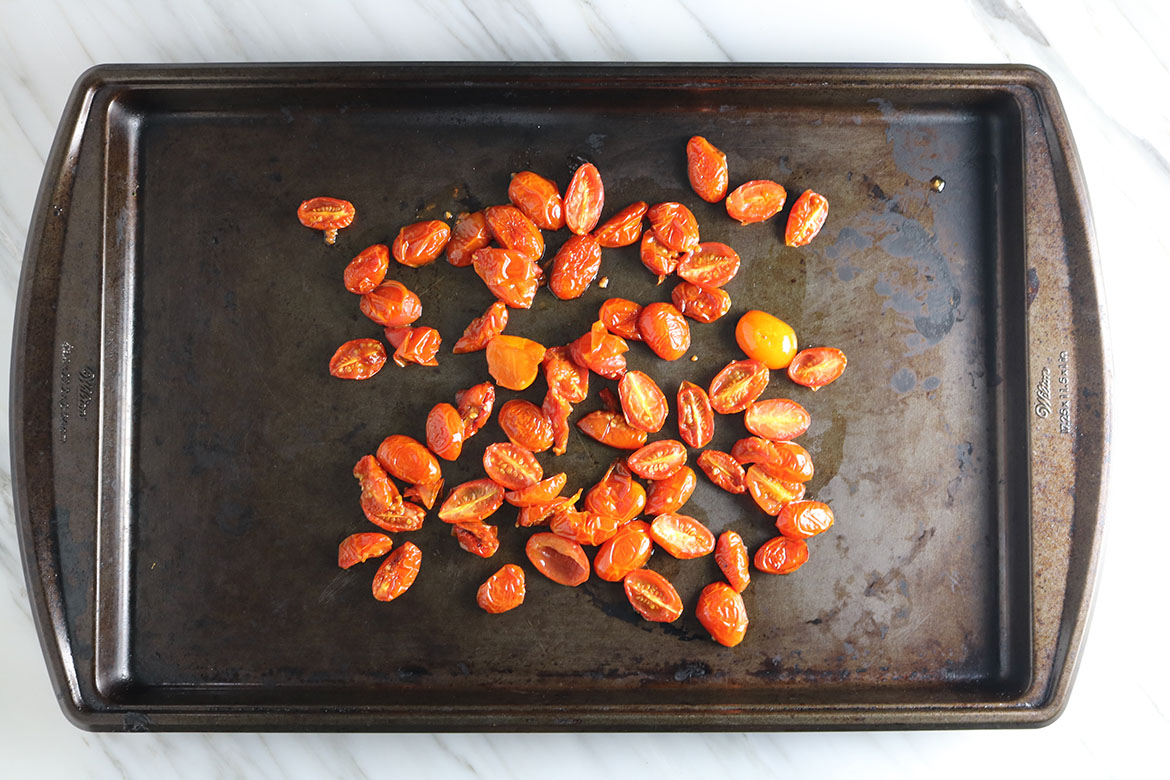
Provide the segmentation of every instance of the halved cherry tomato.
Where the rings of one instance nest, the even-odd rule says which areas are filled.
[[[449,403],[441,402],[433,407],[427,417],[426,426],[427,447],[434,453],[445,460],[454,461],[461,454],[465,433],[463,422],[456,408]]]
[[[534,534],[527,541],[525,551],[530,561],[539,572],[554,582],[571,587],[575,587],[587,581],[590,573],[590,564],[580,544],[553,533],[543,532]]]
[[[356,463],[352,473],[359,482],[361,489],[361,504],[364,512],[371,521],[379,524],[378,516],[399,513],[402,502],[402,497],[396,486],[373,455],[365,455]]]
[[[462,483],[451,490],[438,512],[440,519],[448,523],[457,524],[470,523],[484,520],[498,510],[503,503],[504,489],[492,479],[481,478]]]
[[[834,381],[841,376],[846,367],[847,362],[845,354],[840,349],[825,347],[804,349],[796,355],[788,366],[788,376],[794,383],[816,390]]]
[[[606,248],[614,248],[627,246],[636,243],[642,235],[642,220],[649,206],[644,202],[636,202],[625,208],[598,228],[594,234],[600,246]]]
[[[539,266],[527,255],[520,251],[488,247],[474,251],[472,264],[477,274],[496,297],[512,308],[530,308],[539,285]]]
[[[562,472],[522,489],[505,493],[505,500],[514,506],[521,507],[540,505],[550,503],[557,499],[567,483],[567,474]]]
[[[724,452],[716,450],[704,450],[697,458],[696,463],[710,480],[725,491],[735,494],[743,494],[746,490],[746,475],[742,466],[730,455]]]
[[[781,211],[786,200],[786,190],[776,182],[768,180],[753,180],[741,185],[727,195],[725,206],[729,216],[744,225],[765,221]]]
[[[739,440],[732,446],[731,455],[742,465],[760,462],[774,462],[778,456],[770,441],[757,436],[751,436]]]
[[[392,476],[410,484],[425,484],[441,478],[441,470],[438,462],[433,454],[417,441],[405,435],[395,434],[385,438],[379,446],[376,455],[378,463]]]
[[[611,582],[619,581],[630,572],[643,567],[649,560],[653,551],[653,542],[649,535],[650,527],[645,521],[635,520],[620,527],[613,537],[602,544],[593,561],[594,570],[601,579]]]
[[[623,338],[610,334],[602,321],[598,320],[592,326],[590,332],[573,341],[569,346],[569,354],[575,363],[609,379],[619,379],[626,370],[626,360],[623,354],[630,349]]]
[[[403,326],[385,328],[385,334],[388,341],[396,347],[393,357],[395,363],[401,367],[409,363],[433,367],[438,365],[437,354],[441,345],[441,336],[437,330],[431,327],[420,327]]]
[[[661,430],[669,411],[666,398],[653,379],[641,371],[632,370],[626,372],[619,384],[619,390],[621,405],[626,421],[636,428],[652,433]]]
[[[794,539],[806,539],[828,530],[834,522],[834,515],[830,507],[822,502],[809,500],[798,500],[787,504],[777,516],[776,525],[782,535]]]
[[[750,583],[749,556],[745,545],[740,535],[733,531],[726,531],[718,537],[715,550],[715,561],[730,585],[737,592],[742,593]]]
[[[671,476],[661,480],[655,480],[651,482],[647,492],[647,498],[644,511],[647,515],[654,516],[664,513],[675,513],[689,500],[697,484],[697,480],[694,470],[687,466],[683,466]]]
[[[546,392],[541,409],[548,417],[552,426],[553,436],[553,455],[563,455],[567,448],[568,437],[570,432],[568,421],[572,410],[571,404],[554,390],[550,389]]]
[[[625,339],[641,341],[641,337],[637,329],[637,318],[643,307],[632,301],[620,298],[610,298],[601,305],[599,313],[599,318],[605,325],[609,332]]]
[[[658,283],[661,284],[665,276],[674,273],[680,260],[685,253],[671,249],[658,240],[652,231],[646,231],[642,236],[640,247],[640,258],[643,265],[650,271],[658,276]]]
[[[370,378],[377,374],[386,363],[387,353],[382,343],[374,339],[357,339],[346,342],[336,350],[330,361],[329,370],[331,375],[342,379],[361,380]]]
[[[715,203],[722,199],[727,192],[729,175],[726,155],[702,136],[694,136],[688,140],[686,148],[688,167],[688,178],[695,193],[706,202]]]
[[[749,467],[746,474],[746,483],[748,490],[759,507],[769,515],[778,515],[786,505],[803,497],[805,490],[804,483],[787,480],[777,473],[771,463],[761,462]]]
[[[597,546],[612,538],[622,523],[618,517],[568,509],[557,513],[550,520],[549,527],[552,532],[586,546]]]
[[[497,300],[488,309],[485,314],[472,320],[465,329],[462,336],[458,339],[451,351],[455,354],[462,354],[485,349],[488,343],[493,337],[502,333],[508,322],[508,309],[504,302]]]
[[[552,516],[563,510],[574,508],[583,492],[579,489],[574,495],[567,497],[558,497],[548,503],[522,507],[518,513],[516,526],[521,527],[530,527],[542,525],[547,525]]]
[[[521,337],[501,334],[492,338],[488,343],[486,350],[487,363],[489,372],[500,386],[513,390],[523,390],[530,386],[535,379],[546,351],[544,347],[537,342]]]
[[[702,323],[708,324],[722,317],[730,309],[731,301],[729,294],[720,288],[707,288],[684,281],[674,287],[671,297],[673,304],[683,315]]]
[[[726,583],[717,582],[706,586],[700,594],[696,610],[696,614],[700,622],[716,642],[728,647],[733,647],[741,643],[746,633],[749,621],[742,596]]]
[[[330,245],[334,245],[339,230],[352,224],[356,214],[355,206],[348,201],[329,197],[317,197],[301,202],[296,213],[302,225],[310,228],[324,231],[325,242]]]
[[[722,414],[729,414],[743,411],[765,391],[769,380],[769,371],[763,363],[751,359],[731,362],[720,371],[712,381],[708,391],[713,411]]]
[[[647,569],[637,569],[628,573],[623,579],[624,590],[628,599],[635,610],[645,619],[651,622],[672,622],[680,617],[683,611],[683,603],[676,590],[667,579],[657,572]]]
[[[638,328],[644,342],[663,360],[676,360],[689,350],[691,341],[689,326],[686,319],[671,303],[656,302],[645,305],[638,319]]]
[[[470,522],[453,525],[451,532],[462,549],[482,558],[488,558],[494,555],[499,548],[498,527],[479,522]]]
[[[704,556],[712,552],[715,546],[715,537],[708,528],[695,518],[685,515],[673,513],[662,513],[653,519],[650,532],[652,539],[670,555],[679,559],[691,559]]]
[[[489,421],[494,405],[496,393],[494,385],[490,382],[483,382],[456,393],[456,405],[465,427],[465,440],[479,431]]]
[[[569,347],[564,346],[547,348],[542,364],[548,388],[569,403],[580,403],[586,399],[588,392],[588,368],[579,365],[571,359]]]
[[[396,533],[415,531],[420,529],[424,522],[426,512],[422,508],[408,501],[402,501],[387,507],[380,501],[373,501],[371,493],[363,491],[361,498],[361,504],[364,514],[370,522],[389,532]]]
[[[807,450],[797,443],[789,441],[774,441],[771,446],[775,457],[768,463],[774,473],[786,480],[796,482],[807,482],[813,477],[814,473],[813,459]]]
[[[584,506],[591,513],[613,516],[626,523],[641,514],[647,502],[647,493],[640,483],[633,479],[630,473],[622,462],[619,460],[610,466],[603,478],[584,495]]]
[[[486,207],[484,214],[489,228],[496,242],[505,249],[520,252],[535,262],[544,255],[544,240],[539,228],[515,206],[507,205]]]
[[[375,244],[365,249],[352,259],[343,271],[343,280],[345,288],[352,293],[359,294],[369,293],[382,283],[389,267],[389,248],[382,244]]]
[[[392,245],[392,253],[397,262],[408,267],[416,268],[429,264],[439,257],[446,246],[450,236],[450,228],[446,223],[438,220],[429,220],[411,224],[401,228]]]
[[[473,213],[464,213],[459,216],[447,244],[447,260],[453,267],[464,267],[472,265],[474,253],[490,244],[492,236],[485,215],[481,210]]]
[[[799,436],[807,431],[811,422],[811,417],[805,408],[798,403],[789,399],[777,398],[755,401],[748,405],[744,418],[744,425],[752,433],[763,438],[775,441],[788,440]]]
[[[571,232],[580,235],[591,232],[598,223],[604,204],[604,186],[598,169],[592,163],[584,163],[575,171],[566,190],[564,198],[565,222]]]
[[[570,237],[562,246],[555,256],[549,280],[549,288],[557,298],[564,300],[573,299],[581,296],[596,277],[601,265],[601,247],[593,236],[589,233]]]
[[[338,564],[340,568],[346,569],[374,557],[379,557],[389,552],[393,548],[393,543],[390,537],[381,533],[368,532],[370,533],[356,533],[347,537],[340,543],[338,551]]]
[[[399,282],[391,280],[380,285],[370,292],[362,296],[359,305],[361,312],[370,319],[379,324],[388,327],[397,327],[410,325],[422,315],[421,301],[418,296]]]
[[[403,492],[403,496],[407,498],[415,498],[425,506],[428,510],[433,508],[436,501],[442,491],[444,480],[439,479],[432,482],[408,486]]]
[[[508,200],[540,229],[556,231],[564,227],[564,207],[559,189],[554,182],[531,171],[521,171],[512,176],[508,189]]]
[[[797,351],[797,339],[794,330],[785,322],[766,312],[751,309],[743,315],[737,323],[735,332],[738,345],[748,357],[759,361],[772,370],[787,368]]]
[[[508,442],[488,444],[483,456],[483,465],[488,477],[507,490],[520,490],[536,484],[543,478],[543,469],[531,451],[512,443]]]
[[[798,198],[793,205],[789,215],[785,233],[785,244],[791,248],[806,245],[817,235],[824,223],[828,212],[828,202],[824,197],[810,190],[806,190]]]
[[[682,381],[677,394],[677,405],[680,436],[692,448],[704,448],[714,436],[714,417],[712,407],[707,394],[702,388],[688,381]]]
[[[753,561],[755,567],[762,572],[779,575],[792,573],[808,560],[809,550],[806,542],[802,539],[792,539],[784,536],[780,536],[767,541],[756,551]]]
[[[699,242],[699,228],[693,213],[683,204],[675,202],[664,202],[650,207],[646,214],[656,239],[671,251],[685,252],[696,248]]]
[[[542,452],[552,447],[554,439],[552,422],[542,409],[531,402],[521,399],[514,399],[505,403],[499,411],[498,420],[500,426],[510,441],[533,452]]]
[[[376,573],[372,585],[373,597],[380,601],[390,601],[399,597],[409,589],[414,582],[420,570],[422,557],[421,550],[411,542],[404,542],[386,558]]]
[[[629,455],[626,462],[630,471],[644,478],[653,480],[668,478],[686,464],[687,452],[683,444],[675,440],[658,440],[645,445]]]
[[[725,244],[717,242],[705,242],[700,244],[681,258],[675,272],[679,277],[694,284],[709,288],[720,288],[732,280],[737,274],[741,263],[739,255],[730,247]]]
[[[645,445],[647,438],[646,432],[635,428],[627,423],[622,414],[609,411],[595,411],[580,418],[577,423],[577,428],[594,440],[615,448],[635,450]]]
[[[486,580],[477,591],[477,605],[490,614],[499,614],[518,607],[523,603],[525,595],[525,576],[523,570],[515,564],[506,564]]]
[[[608,410],[621,413],[622,409],[620,398],[608,387],[603,387],[598,391],[599,398]]]

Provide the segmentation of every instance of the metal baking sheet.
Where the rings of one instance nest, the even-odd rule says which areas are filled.
[[[1086,195],[1056,92],[1044,75],[1028,68],[698,66],[296,65],[291,66],[101,67],[82,76],[64,116],[42,186],[25,258],[16,325],[12,414],[16,502],[29,590],[57,695],[71,720],[89,729],[773,729],[1045,724],[1058,714],[1068,693],[1095,573],[1108,409],[1093,242]],[[606,216],[632,201],[682,200],[696,211],[704,239],[729,242],[744,259],[725,319],[692,327],[694,359],[666,364],[635,344],[628,363],[657,377],[670,396],[683,378],[704,384],[735,354],[733,325],[743,311],[764,308],[794,324],[803,345],[838,345],[850,356],[844,378],[817,394],[774,378],[766,395],[796,397],[814,417],[804,441],[817,463],[809,494],[831,503],[838,523],[811,543],[811,562],[790,577],[755,576],[745,596],[752,626],[737,649],[711,643],[692,613],[699,589],[720,576],[711,558],[681,563],[660,553],[650,563],[676,583],[688,610],[675,625],[649,625],[632,613],[619,586],[594,579],[574,590],[552,584],[530,569],[509,507],[500,512],[501,550],[487,561],[461,551],[436,516],[410,538],[424,549],[423,571],[409,594],[387,605],[369,597],[374,564],[338,571],[335,544],[348,533],[371,529],[358,508],[352,464],[394,431],[420,437],[429,406],[488,376],[482,353],[440,356],[439,369],[389,367],[369,382],[339,382],[324,367],[340,342],[380,335],[339,282],[342,267],[363,246],[391,241],[400,225],[505,202],[509,173],[531,168],[564,184],[582,159],[596,163],[606,183]],[[776,178],[794,195],[813,187],[832,204],[825,230],[801,251],[783,247],[782,218],[743,228],[688,190],[683,146],[696,133],[728,151],[732,182]],[[671,285],[656,286],[632,248],[604,251],[609,286],[564,304],[542,290],[532,310],[513,312],[508,330],[554,346],[585,332],[605,297],[668,301]],[[473,272],[442,263],[390,272],[423,298],[424,318],[450,344],[492,300]],[[735,528],[753,548],[774,533],[749,498],[722,493],[702,478],[686,510],[718,532]],[[296,204],[321,193],[353,200],[359,217],[332,248],[295,221]],[[528,598],[521,610],[490,617],[474,606],[475,587],[506,561],[528,568]],[[540,455],[547,473],[568,471],[571,489],[596,482],[615,453],[574,432],[566,456]],[[493,423],[443,472],[449,486],[477,476],[483,446],[502,437]],[[734,417],[719,418],[714,447],[725,449],[745,432]],[[549,258],[567,233],[547,235]],[[540,401],[542,381],[518,396]]]

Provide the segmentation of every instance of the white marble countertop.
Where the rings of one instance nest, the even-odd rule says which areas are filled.
[[[32,3],[0,0],[0,342],[7,357],[24,241],[43,165],[68,92],[80,72],[100,62],[497,60],[1030,63],[1053,76],[1066,106],[1091,191],[1111,326],[1114,414],[1108,540],[1091,631],[1067,711],[1044,730],[875,733],[657,735],[425,735],[89,734],[74,729],[57,709],[31,619],[13,525],[8,446],[0,450],[0,776],[262,776],[583,777],[670,773],[675,777],[822,776],[945,776],[958,778],[1035,773],[1059,777],[1134,777],[1165,773],[1165,746],[1170,734],[1170,683],[1162,662],[1170,637],[1165,619],[1165,558],[1170,547],[1170,513],[1151,486],[1164,483],[1170,427],[1156,402],[1169,379],[1164,354],[1166,292],[1170,287],[1170,241],[1164,228],[1170,191],[1170,5],[1160,0],[915,2],[901,5],[861,2],[705,4],[688,0],[557,2],[276,2],[272,0],[168,4],[123,0]],[[8,376],[3,372],[1,431],[8,437]]]

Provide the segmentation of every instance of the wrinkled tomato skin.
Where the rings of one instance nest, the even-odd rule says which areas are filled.
[[[356,339],[345,343],[336,350],[330,361],[329,370],[334,377],[351,380],[363,380],[371,378],[381,370],[387,361],[387,353],[382,343],[374,339]]]
[[[755,464],[748,468],[745,481],[748,491],[761,509],[769,515],[778,515],[788,503],[800,500],[806,491],[803,483],[785,480],[768,461]]]
[[[731,302],[729,294],[720,288],[707,288],[684,281],[676,285],[671,296],[673,305],[685,316],[704,324],[708,324],[717,320],[726,314],[730,310]]]
[[[683,381],[679,388],[676,401],[680,436],[686,444],[693,448],[704,448],[714,436],[714,416],[709,397],[702,388],[688,381]]]
[[[549,419],[553,429],[553,443],[552,450],[554,455],[562,455],[566,451],[570,430],[568,422],[572,409],[571,404],[556,392],[551,389],[546,392],[541,409]]]
[[[456,396],[456,406],[463,421],[465,430],[465,440],[479,431],[489,420],[494,407],[496,393],[495,386],[489,382],[483,382],[458,392]]]
[[[691,341],[689,326],[681,313],[671,303],[655,302],[645,306],[638,317],[638,328],[643,340],[657,356],[665,360],[675,360],[681,357],[689,350]]]
[[[637,202],[628,206],[598,228],[594,234],[599,245],[604,248],[615,248],[627,246],[637,243],[642,233],[642,220],[648,208],[648,204],[644,202]]]
[[[772,443],[773,459],[767,463],[775,473],[787,481],[803,483],[811,480],[814,474],[814,467],[813,460],[809,452],[799,444],[789,441],[774,441]]]
[[[646,215],[650,222],[654,235],[667,249],[677,252],[685,252],[695,249],[699,243],[699,227],[693,214],[686,206],[676,202],[657,203],[648,209]]]
[[[440,220],[429,220],[408,225],[401,228],[392,245],[392,253],[396,261],[405,266],[415,268],[429,264],[439,257],[445,248],[450,236],[450,227]]]
[[[440,466],[434,455],[416,440],[407,436],[396,434],[385,438],[379,446],[376,455],[378,462],[391,476],[411,484],[423,484],[432,482],[442,478]]]
[[[525,576],[523,570],[515,564],[506,564],[486,580],[477,590],[477,605],[490,614],[500,614],[519,607],[524,601],[526,591]]]
[[[552,447],[554,439],[552,422],[542,409],[531,402],[521,399],[514,399],[505,403],[501,408],[498,415],[498,423],[510,441],[533,452],[543,452]]]
[[[609,411],[595,411],[580,418],[577,423],[578,429],[591,438],[603,444],[619,449],[635,450],[645,445],[647,438],[647,433],[629,425],[622,414]]]
[[[652,481],[647,491],[647,497],[644,513],[650,516],[656,516],[665,513],[676,513],[689,499],[693,493],[697,484],[697,478],[694,470],[687,466],[683,466],[671,476],[661,480]]]
[[[372,291],[362,296],[359,305],[361,312],[374,322],[387,327],[397,327],[408,326],[422,315],[422,306],[419,297],[399,282],[391,280],[380,285]]]
[[[649,535],[650,527],[645,521],[635,520],[620,527],[614,536],[602,544],[594,558],[594,570],[601,579],[610,582],[620,581],[630,572],[643,567],[649,560],[653,551],[653,542]]]
[[[655,517],[651,524],[651,538],[672,557],[680,559],[694,559],[711,553],[715,546],[715,537],[707,527],[693,517],[674,513],[664,513]]]
[[[414,582],[420,570],[422,557],[421,550],[411,542],[404,542],[387,557],[376,573],[372,585],[373,597],[380,601],[390,601],[396,599],[408,590]]]
[[[580,365],[573,361],[568,347],[560,346],[547,349],[542,364],[548,389],[570,403],[580,403],[586,399],[588,392],[588,368]]]
[[[793,539],[806,539],[826,531],[833,525],[834,516],[830,507],[822,502],[809,500],[798,500],[788,504],[782,509],[777,517],[776,526],[783,536]]]
[[[569,509],[555,514],[550,520],[549,527],[552,532],[585,546],[596,546],[604,543],[614,536],[621,524],[620,519],[613,516],[573,510]]]
[[[715,450],[704,450],[697,458],[696,463],[713,483],[729,493],[742,494],[747,490],[746,483],[746,475],[742,466],[729,454]]]
[[[741,185],[726,196],[725,207],[729,216],[744,225],[766,221],[781,211],[786,200],[786,190],[776,182],[768,180],[753,180]]]
[[[515,524],[519,527],[532,527],[548,524],[552,516],[562,511],[574,508],[582,493],[580,489],[572,496],[566,497],[558,497],[545,504],[539,504],[531,506],[521,507]]]
[[[811,423],[811,416],[802,405],[789,399],[776,398],[752,402],[745,411],[744,424],[748,431],[760,437],[773,441],[786,441],[802,435],[807,431]]]
[[[678,619],[684,610],[681,598],[671,583],[659,573],[648,569],[637,569],[628,573],[623,579],[623,585],[627,598],[635,610],[646,620],[652,622],[672,622]]]
[[[505,500],[514,506],[520,507],[541,505],[551,503],[560,497],[559,495],[567,483],[567,474],[562,472],[522,489],[505,493]]]
[[[556,231],[564,227],[564,207],[560,191],[554,182],[531,171],[520,171],[513,176],[508,187],[508,200],[540,229]]]
[[[783,536],[779,536],[769,540],[756,550],[753,560],[753,564],[757,570],[770,574],[782,575],[791,573],[799,568],[809,559],[809,549],[806,542],[802,539],[793,539]]]
[[[685,281],[707,288],[721,288],[733,279],[738,273],[741,263],[740,256],[730,247],[720,242],[707,242],[698,244],[696,248],[684,255],[676,269],[677,275]]]
[[[733,531],[726,531],[718,537],[715,550],[715,559],[718,566],[732,588],[737,592],[741,593],[746,589],[750,582],[749,557],[747,549],[740,535]]]
[[[702,136],[693,136],[688,142],[686,147],[688,178],[693,191],[706,202],[714,203],[724,198],[728,187],[729,175],[726,155]]]
[[[476,251],[473,255],[472,265],[476,273],[495,296],[511,308],[530,308],[539,285],[539,266],[527,255],[519,251],[513,250],[487,247]]]
[[[527,388],[534,382],[546,352],[545,348],[537,342],[520,337],[501,334],[491,338],[486,348],[486,355],[489,372],[497,384],[508,389],[519,391]]]
[[[847,363],[846,355],[840,349],[825,347],[804,349],[796,354],[788,366],[787,372],[790,379],[797,384],[816,390],[838,379],[845,370]]]
[[[338,231],[352,224],[356,214],[355,206],[349,201],[328,197],[316,197],[302,202],[297,209],[298,220],[306,227],[324,231],[325,244],[335,244]]]
[[[706,586],[700,594],[696,610],[696,614],[700,622],[716,642],[728,647],[734,647],[741,643],[746,633],[749,621],[742,596],[726,583],[717,582]]]
[[[609,332],[624,339],[641,341],[641,337],[637,329],[637,319],[643,307],[635,302],[620,298],[610,298],[601,305],[599,312],[599,318],[605,325]]]
[[[659,431],[664,424],[669,410],[666,398],[653,379],[642,371],[626,371],[619,384],[619,394],[622,410],[627,422],[638,429],[653,433]]]
[[[429,327],[418,327],[404,326],[396,328],[386,327],[385,332],[388,341],[396,347],[393,357],[395,363],[400,366],[410,363],[431,367],[438,366],[437,355],[441,345],[441,336],[436,329]]]
[[[645,445],[629,455],[626,460],[627,468],[636,475],[653,480],[664,479],[672,475],[686,464],[687,454],[685,446],[680,442],[673,440],[658,440]]]
[[[543,237],[538,227],[516,207],[509,205],[489,206],[484,212],[486,221],[494,239],[504,249],[519,252],[535,262],[543,256],[545,247]]]
[[[602,258],[601,247],[591,234],[571,236],[555,255],[549,281],[549,289],[558,298],[562,300],[574,299],[584,294],[599,272]]]
[[[340,568],[347,569],[366,560],[384,555],[392,549],[393,543],[390,537],[381,533],[370,532],[352,534],[340,543],[338,551],[338,564]]]
[[[477,479],[460,484],[451,490],[438,512],[440,519],[447,523],[458,524],[481,522],[498,510],[503,504],[504,490],[492,479]]]
[[[472,320],[465,329],[463,334],[457,341],[451,351],[455,354],[462,354],[485,349],[491,339],[503,332],[508,322],[508,309],[506,303],[496,300],[483,315]]]
[[[613,516],[624,522],[630,521],[643,512],[647,502],[647,493],[640,483],[633,479],[629,471],[619,461],[610,467],[605,476],[584,495],[584,508],[595,514]]]
[[[439,457],[449,461],[455,461],[461,453],[464,439],[464,429],[463,422],[456,408],[449,403],[441,402],[433,407],[428,415],[426,423],[426,435],[428,448]]]
[[[795,247],[804,246],[811,242],[821,229],[827,217],[828,209],[828,201],[822,196],[810,190],[805,190],[794,203],[790,211],[785,233],[785,242],[788,247]]]
[[[490,244],[492,237],[485,215],[481,210],[476,212],[461,214],[457,220],[447,245],[447,259],[450,265],[457,267],[466,267],[472,265],[474,253]]]
[[[664,277],[674,273],[680,260],[685,253],[670,249],[657,239],[652,231],[647,231],[643,234],[640,246],[640,259],[643,265],[658,277],[659,285],[663,281]]]
[[[582,235],[590,232],[597,226],[604,203],[604,188],[601,176],[597,168],[592,163],[584,163],[575,171],[566,190],[564,198],[565,224],[573,234]]]
[[[626,361],[625,354],[629,348],[624,339],[610,334],[602,321],[595,322],[590,331],[572,342],[569,346],[569,354],[574,363],[608,379],[619,380],[626,370]]]
[[[769,382],[769,371],[763,363],[751,359],[731,362],[718,373],[709,386],[708,393],[713,410],[721,415],[742,412],[764,392]]]
[[[481,558],[491,558],[499,549],[498,528],[479,521],[451,525],[451,532],[462,549]]]
[[[590,572],[589,560],[580,544],[571,540],[550,532],[540,532],[532,535],[527,541],[525,551],[530,561],[539,572],[554,582],[571,587],[579,586],[588,580]]]
[[[745,466],[753,463],[766,462],[774,462],[778,456],[770,441],[757,436],[753,436],[738,440],[732,447],[731,454],[740,464]]]
[[[359,295],[371,292],[382,283],[389,267],[390,249],[382,244],[375,244],[365,249],[352,259],[343,271],[343,284],[348,291]]]
[[[484,450],[483,467],[488,477],[507,490],[521,490],[536,484],[543,479],[543,469],[532,452],[512,443],[492,443]]]
[[[771,370],[786,369],[797,352],[797,338],[794,330],[785,322],[765,311],[751,310],[742,315],[737,323],[735,333],[737,344],[749,358],[760,361]]]
[[[428,510],[432,508],[442,491],[444,480],[440,479],[429,483],[424,483],[420,485],[410,485],[403,493],[403,497],[416,499],[424,505]]]

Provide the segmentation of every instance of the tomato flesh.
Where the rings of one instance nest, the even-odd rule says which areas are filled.
[[[772,441],[786,441],[804,434],[811,424],[811,417],[806,409],[800,404],[789,399],[779,398],[752,402],[745,411],[744,426],[753,434]]]
[[[579,543],[550,532],[540,532],[532,535],[527,541],[525,551],[530,561],[539,572],[554,582],[571,587],[576,587],[587,581],[590,573],[590,566],[587,556]]]
[[[684,466],[670,476],[661,480],[652,481],[647,491],[647,496],[644,512],[648,515],[655,516],[665,513],[675,513],[687,502],[693,493],[697,484],[697,479],[694,469]]]
[[[461,484],[452,489],[438,511],[441,520],[454,524],[472,523],[484,520],[498,510],[503,503],[504,490],[492,479],[476,479]]]
[[[663,513],[653,519],[650,532],[652,539],[672,556],[679,559],[691,559],[704,556],[711,553],[715,546],[715,537],[707,527],[693,517],[674,513]]]
[[[795,383],[816,390],[838,379],[845,370],[847,363],[846,355],[837,348],[819,347],[803,350],[795,355],[788,367],[788,376]]]
[[[346,569],[374,557],[379,557],[389,552],[393,548],[393,543],[390,537],[382,533],[370,532],[352,534],[340,543],[338,551],[338,564],[340,568]]]
[[[532,452],[511,442],[489,444],[483,454],[483,467],[489,478],[506,490],[520,490],[534,485],[543,479],[543,471],[541,465]]]
[[[421,549],[410,542],[404,542],[387,557],[376,572],[372,585],[373,597],[380,601],[390,601],[399,597],[409,589],[414,582],[420,570],[422,557]]]
[[[708,395],[702,388],[688,381],[682,381],[677,394],[677,408],[680,436],[691,448],[704,448],[714,436],[714,414]]]
[[[711,382],[708,393],[713,410],[721,415],[742,412],[764,392],[769,382],[769,371],[763,363],[752,359],[731,362],[720,371]]]
[[[627,597],[634,609],[645,619],[651,622],[672,622],[680,617],[683,611],[683,604],[681,598],[671,583],[660,574],[652,570],[642,568],[629,572],[623,579],[623,586]]]
[[[658,440],[645,445],[627,456],[626,464],[631,472],[646,479],[656,480],[670,477],[687,463],[687,450],[683,444],[675,440]]]
[[[627,422],[638,429],[653,433],[661,430],[668,414],[668,407],[666,397],[653,379],[643,372],[634,370],[626,372],[619,384],[619,393],[622,409]]]

